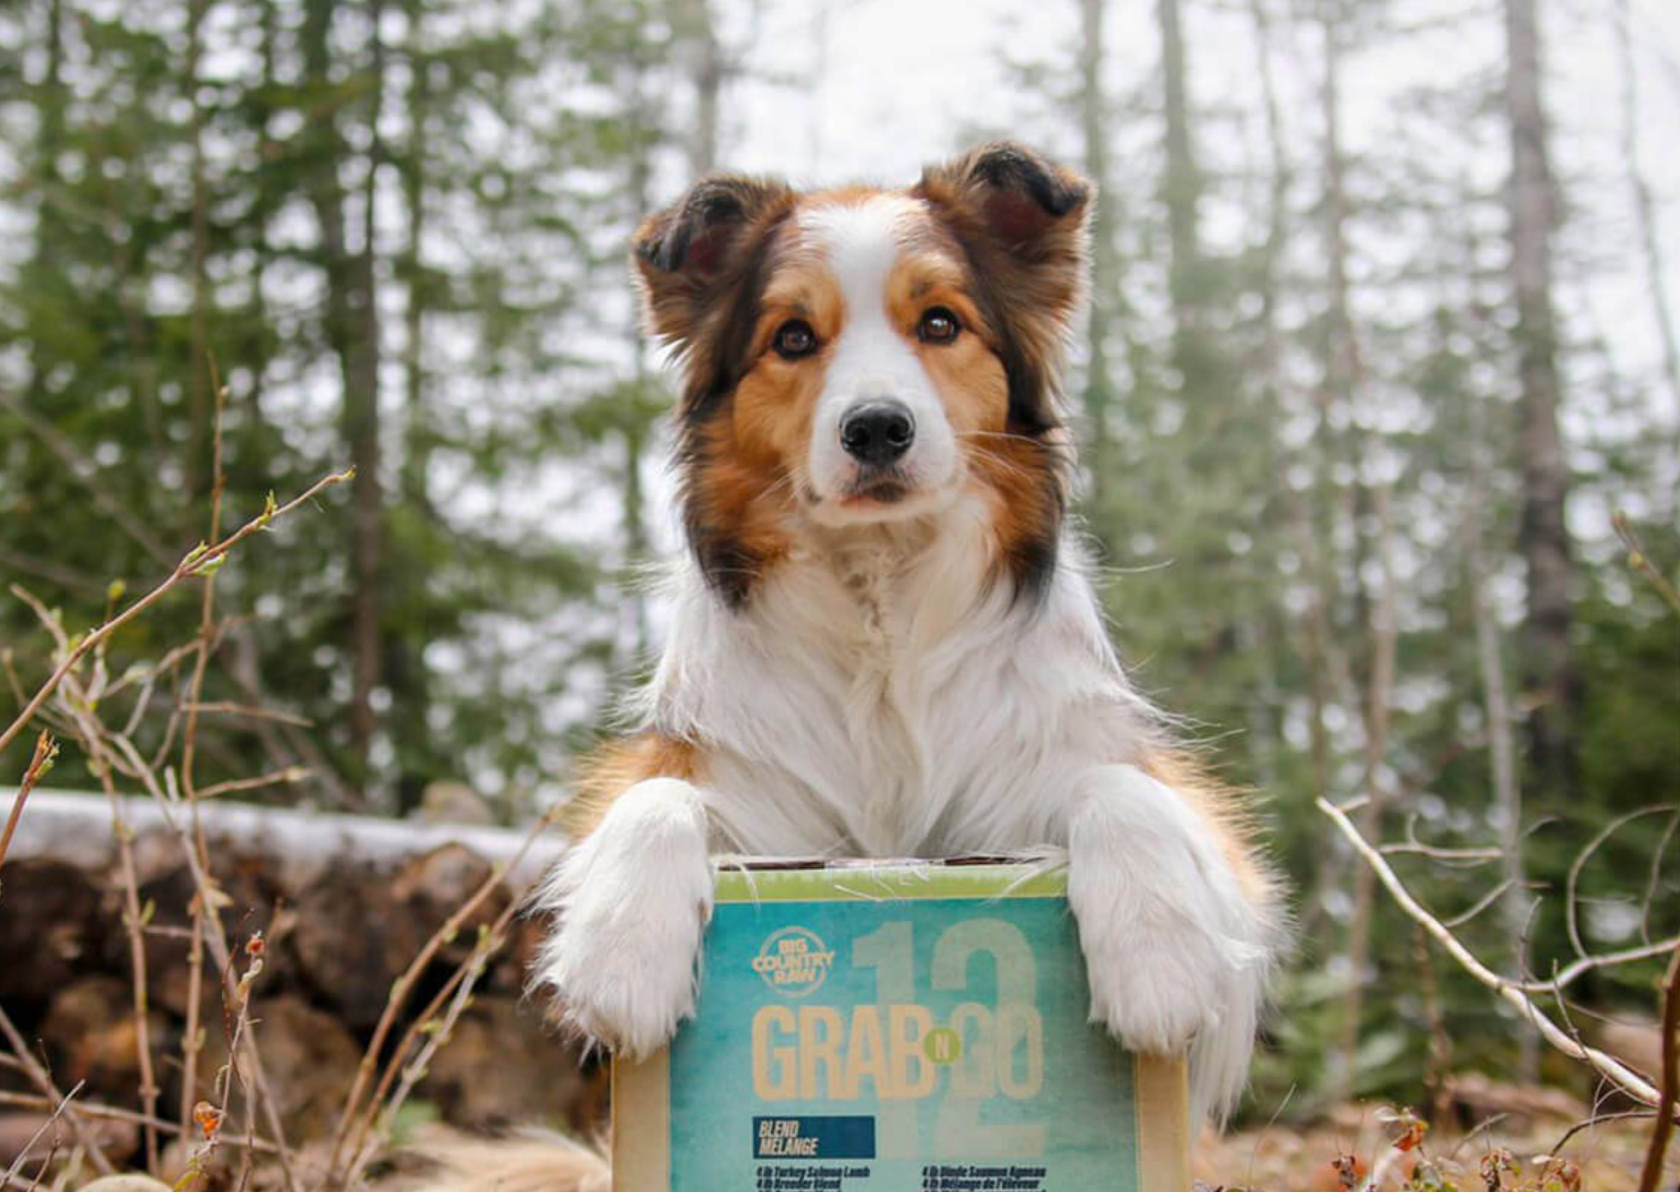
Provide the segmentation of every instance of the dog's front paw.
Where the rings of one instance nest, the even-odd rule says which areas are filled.
[[[1087,779],[1086,801],[1070,823],[1068,896],[1078,927],[1091,987],[1091,1016],[1131,1049],[1162,1054],[1183,1053],[1193,1041],[1251,1029],[1265,955],[1259,943],[1260,922],[1221,855],[1217,840],[1173,791],[1132,766],[1114,766],[1097,769]]]
[[[636,785],[619,798],[598,829],[568,854],[552,877],[542,901],[560,920],[539,958],[536,980],[553,991],[563,1020],[584,1035],[628,1057],[642,1058],[667,1042],[693,1010],[702,933],[712,907],[713,873],[708,857],[706,820],[696,789],[682,781],[656,778]]]
[[[1183,1053],[1194,1040],[1218,1027],[1222,1008],[1228,1002],[1232,968],[1227,943],[1187,916],[1172,914],[1175,924],[1144,923],[1103,903],[1104,893],[1082,886],[1082,897],[1073,898],[1075,884],[1070,880],[1070,891],[1088,971],[1092,1021],[1100,1023],[1129,1050],[1166,1055]]]

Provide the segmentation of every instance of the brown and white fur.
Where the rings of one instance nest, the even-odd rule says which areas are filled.
[[[798,192],[775,180],[713,176],[639,229],[635,257],[651,330],[675,349],[683,376],[677,464],[689,551],[671,576],[674,606],[662,660],[634,706],[640,729],[596,758],[580,784],[574,827],[581,835],[540,896],[558,923],[535,973],[579,1031],[621,1053],[640,1056],[664,1044],[694,1007],[696,962],[720,854],[934,857],[1036,850],[1067,858],[1070,900],[1089,968],[1091,1016],[1128,1046],[1150,1052],[1190,1051],[1196,1105],[1222,1112],[1241,1090],[1281,920],[1278,889],[1247,841],[1236,800],[1171,748],[1161,719],[1131,685],[1107,639],[1085,552],[1065,515],[1073,461],[1058,385],[1065,346],[1085,298],[1089,185],[1017,145],[995,144],[930,169],[909,189]],[[859,434],[855,411],[885,404],[892,416]]]

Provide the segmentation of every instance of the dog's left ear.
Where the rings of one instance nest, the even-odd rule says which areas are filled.
[[[1020,145],[1001,142],[985,145],[947,163],[927,167],[911,194],[927,203],[963,245],[974,266],[976,284],[1000,336],[1000,350],[1008,377],[1011,422],[1018,431],[1046,431],[1061,422],[1055,393],[1068,339],[1087,292],[1089,255],[1087,222],[1095,191],[1090,182]]]
[[[1082,269],[1086,253],[1086,218],[1094,188],[1084,178],[1016,143],[999,142],[985,145],[951,161],[927,167],[912,193],[935,206],[971,236],[983,236],[1024,264],[1069,265]]]

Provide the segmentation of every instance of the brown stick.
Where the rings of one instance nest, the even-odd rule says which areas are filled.
[[[147,963],[142,934],[142,909],[132,848],[132,835],[123,817],[121,803],[112,778],[110,761],[99,739],[104,725],[91,710],[93,702],[77,686],[74,676],[66,679],[72,698],[67,703],[73,723],[110,806],[112,830],[117,842],[124,903],[122,917],[128,944],[132,977],[132,1012],[135,1028],[136,1061],[143,1109],[149,1115],[155,1115],[158,1091],[151,1052]],[[33,609],[60,651],[68,654],[70,647],[63,628],[44,606],[25,591],[14,587],[13,591]],[[148,1127],[142,1131],[149,1169],[157,1171],[159,1155],[156,1132]]]
[[[198,720],[205,674],[215,635],[215,573],[206,576],[202,590],[200,627],[183,731],[180,773],[190,812],[193,839],[186,846],[196,850],[200,866],[208,870],[209,860],[207,842],[199,811],[195,769]],[[181,1042],[182,1070],[180,1121],[184,1131],[192,1121],[197,1097],[197,1067],[201,1032],[200,1021],[203,979],[204,949],[203,939],[206,929],[221,930],[216,909],[200,898],[193,900],[188,975],[189,984],[185,1028]],[[212,446],[212,498],[209,536],[213,540],[220,536],[225,476],[223,466],[223,418],[226,394],[212,359],[207,362],[213,384],[215,407]],[[237,1064],[237,1055],[230,1051],[230,1063]]]
[[[208,906],[215,901],[217,887],[192,844],[190,829],[176,820],[168,797],[160,786],[156,775],[131,741],[120,735],[109,738],[128,765],[126,771],[137,779],[152,798],[169,830],[179,839],[197,897]],[[289,1192],[297,1192],[296,1175],[291,1166],[277,1103],[259,1054],[246,1037],[245,1052],[254,1085],[261,1096],[269,1130],[277,1144],[276,1154]],[[221,986],[225,997],[233,997],[236,987],[232,976],[231,953],[221,933],[215,930],[203,936],[211,951],[211,958],[222,975]]]
[[[86,739],[84,743],[95,766],[111,810],[113,831],[117,837],[124,904],[122,915],[128,943],[133,982],[132,1011],[135,1020],[137,1062],[140,1075],[142,1107],[148,1116],[156,1117],[158,1090],[152,1063],[149,1014],[148,967],[142,933],[144,913],[139,895],[137,874],[132,845],[133,836],[122,814],[122,804],[111,775],[111,765],[96,741]],[[158,1148],[156,1130],[144,1125],[143,1133],[150,1170],[157,1171]]]
[[[31,792],[48,769],[58,750],[57,743],[48,731],[43,730],[37,740],[31,762],[24,773],[18,793],[11,808],[4,828],[0,835],[0,864],[4,861],[25,805]]]
[[[1639,1184],[1640,1192],[1657,1192],[1663,1175],[1664,1161],[1674,1125],[1677,1104],[1680,1100],[1680,953],[1676,953],[1669,967],[1664,986],[1661,1032],[1662,1065],[1660,1098]]]
[[[87,1118],[110,1120],[150,1126],[165,1134],[178,1135],[181,1130],[177,1123],[146,1115],[141,1112],[99,1103],[83,1101],[75,1104],[75,1111]],[[55,1104],[46,1096],[0,1090],[0,1104],[22,1108],[50,1110]],[[227,1145],[252,1149],[260,1153],[274,1153],[277,1149],[271,1141],[251,1134],[243,1135],[223,1135],[220,1140]]]
[[[0,1030],[26,1074],[52,1105],[64,1105],[68,1100],[56,1087],[46,1070],[30,1051],[27,1043],[5,1012],[0,1008]],[[91,1161],[101,1174],[113,1174],[115,1169],[83,1124],[80,1117],[80,1107],[66,1111],[65,1115],[80,1144],[85,1148]]]
[[[198,798],[202,800],[214,798],[222,795],[253,790],[275,785],[291,785],[307,780],[313,773],[309,768],[301,766],[290,766],[285,769],[245,779],[229,780],[198,790]]]
[[[393,1056],[372,1100],[363,1108],[383,1048],[399,1012],[418,979],[443,945],[454,938],[464,923],[513,869],[541,834],[559,818],[552,810],[533,825],[515,856],[505,863],[495,865],[482,883],[428,940],[405,971],[393,982],[388,1001],[361,1060],[353,1086],[345,1102],[327,1168],[329,1187],[348,1187],[359,1159],[360,1142],[377,1113],[378,1105],[417,1028],[412,1027]],[[422,1019],[433,1012],[462,974],[458,973],[433,1002]],[[337,1179],[341,1154],[351,1168],[341,1181]],[[353,1142],[348,1155],[344,1155],[346,1145]],[[499,933],[501,924],[491,929]]]
[[[342,1185],[354,1189],[380,1135],[388,1136],[401,1107],[422,1077],[433,1055],[448,1042],[457,1021],[471,1001],[471,995],[490,958],[506,944],[506,928],[525,900],[516,898],[483,934],[469,955],[406,1031],[387,1065],[351,1140],[349,1165]],[[415,1043],[424,1035],[424,1044],[414,1052]],[[393,1093],[391,1086],[400,1072],[401,1079]],[[378,1134],[374,1131],[375,1122],[384,1122]]]
[[[53,1109],[47,1118],[18,1152],[4,1176],[5,1182],[10,1183],[15,1181],[27,1157],[38,1141],[54,1126],[70,1105],[72,1098],[84,1087],[85,1081],[79,1081]],[[56,1152],[57,1144],[55,1136],[54,1151]],[[45,1163],[41,1169],[45,1171]]]
[[[96,646],[150,607],[186,579],[211,573],[218,562],[247,537],[268,526],[271,521],[292,511],[326,489],[350,479],[353,469],[326,476],[284,505],[267,510],[221,541],[186,555],[167,578],[123,611],[83,637],[71,650],[18,716],[0,735],[0,751],[10,744],[42,707],[74,667]]]

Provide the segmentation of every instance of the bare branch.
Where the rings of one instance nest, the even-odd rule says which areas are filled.
[[[1588,955],[1571,963],[1550,980],[1516,983],[1518,988],[1526,992],[1544,992],[1563,988],[1587,973],[1595,970],[1662,956],[1680,950],[1680,934],[1654,943],[1613,952]]]
[[[84,1086],[86,1081],[78,1081],[54,1108],[48,1117],[20,1149],[14,1158],[5,1175],[6,1182],[12,1182],[22,1170],[23,1164],[35,1145],[59,1120],[63,1116],[71,1101]]]
[[[252,719],[266,719],[305,728],[314,727],[314,722],[305,717],[293,713],[251,705],[240,704],[228,701],[218,701],[205,703],[189,702],[182,706],[191,714],[212,713],[231,715]]]
[[[1680,1100],[1680,1037],[1680,952],[1677,952],[1670,964],[1665,980],[1660,1031],[1662,1062],[1660,1102],[1644,1162],[1639,1192],[1657,1192],[1662,1178],[1664,1161],[1675,1121],[1677,1104]]]
[[[49,770],[58,751],[58,744],[48,731],[43,730],[37,740],[32,759],[23,776],[18,793],[13,802],[4,829],[0,833],[0,863],[3,863],[29,795],[42,777]]]
[[[266,510],[219,543],[189,552],[166,579],[123,611],[81,638],[10,726],[0,733],[0,750],[4,750],[41,708],[70,672],[93,648],[106,640],[117,630],[143,612],[186,579],[213,573],[219,561],[246,538],[333,486],[351,478],[354,470],[346,470],[323,478],[285,505]]]
[[[1413,897],[1379,851],[1364,838],[1342,810],[1322,797],[1315,802],[1320,810],[1331,820],[1369,866],[1403,912],[1424,928],[1468,974],[1497,994],[1537,1028],[1543,1038],[1559,1052],[1586,1063],[1634,1099],[1653,1107],[1661,1103],[1660,1091],[1611,1055],[1586,1045],[1564,1031],[1527,996],[1521,984],[1498,975],[1479,960],[1452,932]]]
[[[68,1098],[57,1089],[47,1071],[33,1055],[23,1037],[1,1007],[0,1009],[0,1031],[30,1080],[50,1103],[62,1106],[68,1105]],[[115,1169],[98,1144],[82,1123],[78,1112],[72,1108],[65,1110],[65,1117],[80,1144],[87,1152],[92,1163],[103,1174],[112,1174]]]
[[[1673,812],[1675,807],[1665,804],[1640,808],[1618,817],[1601,829],[1575,857],[1568,870],[1566,884],[1566,922],[1569,938],[1578,955],[1583,958],[1590,956],[1580,937],[1577,908],[1579,900],[1577,894],[1579,875],[1591,858],[1606,841],[1627,824],[1645,816]]]
[[[1445,926],[1455,930],[1470,922],[1495,903],[1512,887],[1510,878],[1501,882],[1466,911],[1445,921]]]
[[[86,1118],[125,1122],[141,1125],[149,1125],[164,1134],[177,1135],[181,1132],[177,1123],[129,1109],[97,1103],[83,1101],[75,1104],[75,1112]],[[45,1096],[0,1090],[0,1104],[31,1109],[51,1109],[55,1103]],[[259,1153],[274,1154],[277,1149],[271,1141],[252,1135],[224,1135],[221,1140],[226,1145],[252,1149]]]
[[[514,869],[539,837],[558,820],[558,809],[549,811],[532,826],[512,860],[496,864],[480,885],[443,923],[392,985],[388,1001],[368,1045],[342,1112],[328,1164],[329,1185],[348,1187],[362,1160],[363,1142],[398,1066],[420,1025],[436,1013],[441,1001],[467,971],[463,965],[400,1042],[370,1099],[365,1101],[387,1038],[418,979],[440,949],[457,935],[463,924]],[[516,899],[491,931],[498,936],[504,921],[521,900]],[[341,1156],[348,1168],[338,1180]]]
[[[258,789],[275,785],[291,785],[306,780],[313,772],[306,767],[292,766],[282,770],[246,779],[224,781],[199,790],[197,795],[201,799],[208,799],[227,794]]]

